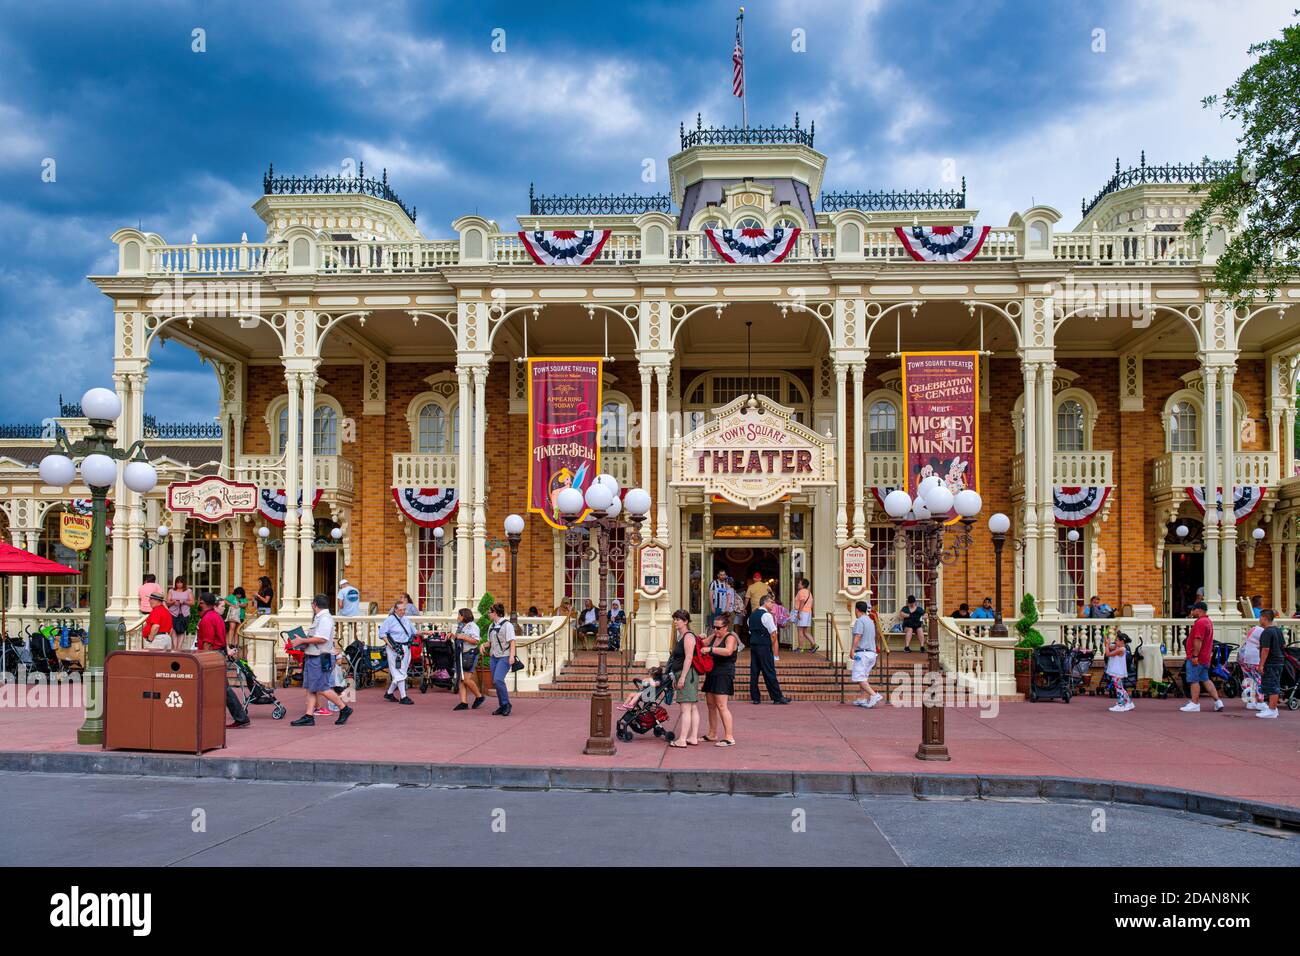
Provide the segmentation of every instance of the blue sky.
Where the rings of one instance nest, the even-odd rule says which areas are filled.
[[[735,3],[533,4],[264,2],[72,3],[58,6],[2,0],[0,9],[0,212],[0,334],[8,360],[0,368],[0,422],[34,421],[53,413],[56,400],[111,381],[112,317],[107,300],[83,277],[115,270],[114,229],[139,224],[173,242],[261,239],[265,228],[251,211],[268,161],[284,172],[337,172],[348,159],[383,168],[429,237],[446,237],[456,216],[476,211],[509,226],[525,210],[530,180],[543,192],[662,192],[680,121],[732,124],[740,117],[729,87]],[[935,188],[965,174],[971,202],[993,226],[1035,202],[1055,205],[1072,227],[1080,200],[1103,185],[1118,154],[1128,166],[1144,148],[1150,162],[1230,155],[1235,131],[1200,105],[1201,96],[1220,91],[1246,66],[1249,43],[1273,37],[1290,18],[1294,0],[1224,4],[1190,0],[1135,2],[759,2],[746,4],[747,74],[751,123],[815,122],[830,188]],[[172,343],[154,355],[145,408],[163,420],[208,421],[215,412],[215,381],[192,353]],[[657,161],[658,182],[642,182],[644,159]],[[206,30],[206,53],[190,49],[195,28]],[[505,52],[492,52],[493,30],[505,30]],[[46,159],[56,161],[56,182],[40,178]],[[791,49],[794,30],[803,30],[805,53]]]

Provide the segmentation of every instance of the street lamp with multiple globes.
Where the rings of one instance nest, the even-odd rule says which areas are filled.
[[[106,510],[108,489],[118,480],[118,462],[127,461],[122,477],[127,488],[137,494],[149,493],[158,483],[157,471],[147,458],[143,441],[138,440],[125,450],[116,447],[108,433],[123,410],[118,396],[108,388],[92,388],[83,395],[81,406],[90,426],[90,435],[71,444],[61,431],[55,437],[54,452],[43,458],[38,468],[43,484],[63,488],[73,483],[77,469],[74,459],[81,458],[80,473],[92,496],[92,538],[89,571],[90,578],[88,659],[83,688],[85,719],[76,735],[80,744],[103,744],[103,668],[106,651],[105,619],[107,607],[106,538]]]
[[[619,484],[613,476],[600,473],[592,482],[585,495],[577,488],[565,488],[557,497],[557,511],[575,540],[583,529],[594,543],[588,546],[586,559],[598,561],[598,664],[595,690],[591,699],[590,734],[583,752],[590,755],[613,755],[616,751],[612,733],[612,700],[609,692],[607,658],[609,648],[607,584],[610,566],[624,566],[629,553],[640,546],[640,525],[650,510],[651,497],[644,489],[634,487],[621,497]],[[626,532],[620,539],[614,535],[620,528]],[[582,519],[584,510],[590,511],[586,518]]]
[[[936,598],[938,568],[943,564],[950,563],[969,548],[972,542],[971,528],[982,507],[981,496],[970,488],[953,495],[938,476],[929,476],[921,481],[915,500],[902,489],[891,492],[884,500],[885,511],[895,522],[895,541],[901,535],[913,564],[921,569],[928,623],[926,641],[928,675],[940,675],[938,624],[939,613]],[[944,737],[943,694],[922,693],[922,739],[915,756],[922,760],[950,760]],[[960,528],[956,529],[951,542],[945,542],[947,516],[955,510],[959,518]]]

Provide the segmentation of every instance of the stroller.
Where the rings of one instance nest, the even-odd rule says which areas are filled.
[[[27,649],[21,640],[11,638],[7,635],[2,635],[0,639],[2,643],[2,650],[3,666],[0,671],[8,679],[18,680],[20,673],[31,669],[31,660]]]
[[[676,735],[665,726],[669,719],[666,700],[673,683],[671,675],[665,672],[657,687],[651,688],[642,680],[635,683],[643,690],[634,706],[622,714],[617,723],[616,732],[618,739],[625,742],[633,740],[635,734],[643,734],[650,732],[671,744]]]
[[[286,709],[277,699],[270,687],[258,680],[247,660],[240,658],[234,662],[246,687],[243,702],[246,708],[250,705],[273,705],[272,718],[276,720],[282,719],[286,713]]]
[[[288,631],[281,632],[281,636],[285,643],[286,663],[286,668],[280,685],[287,690],[294,682],[301,684],[303,677],[303,664],[304,652],[293,647],[290,643],[292,639],[306,637],[306,632],[301,626]]]
[[[354,640],[343,650],[343,656],[354,681],[356,689],[360,690],[374,685],[377,673],[387,670],[387,661],[382,646],[370,646],[359,640]]]
[[[62,670],[62,666],[54,651],[53,641],[45,632],[45,628],[34,632],[28,627],[25,632],[27,639],[27,647],[29,654],[29,668],[31,672],[48,677]]]
[[[1300,709],[1300,644],[1286,645],[1284,652],[1285,658],[1280,683],[1279,704],[1286,706],[1288,710],[1295,711]]]
[[[426,693],[429,685],[455,691],[462,675],[461,662],[456,650],[457,643],[448,635],[437,635],[423,639],[420,646],[419,673],[419,693]],[[416,662],[413,655],[411,676],[415,676]]]
[[[1068,703],[1071,697],[1078,694],[1092,664],[1092,651],[1071,648],[1063,644],[1053,644],[1035,647],[1031,659],[1029,700],[1033,702],[1059,699]]]
[[[1240,696],[1242,689],[1240,668],[1229,665],[1229,657],[1235,649],[1234,645],[1213,641],[1209,668],[1211,680],[1215,682],[1225,698],[1235,698]]]

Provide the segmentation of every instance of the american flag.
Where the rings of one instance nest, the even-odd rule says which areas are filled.
[[[733,96],[744,98],[744,81],[743,48],[741,29],[741,21],[738,17],[735,46],[732,53],[733,69]]]

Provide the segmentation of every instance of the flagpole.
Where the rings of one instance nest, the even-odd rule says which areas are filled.
[[[742,128],[748,129],[747,112],[747,77],[742,75]],[[744,40],[744,8],[742,5],[739,9],[738,23],[740,44],[743,64]]]

